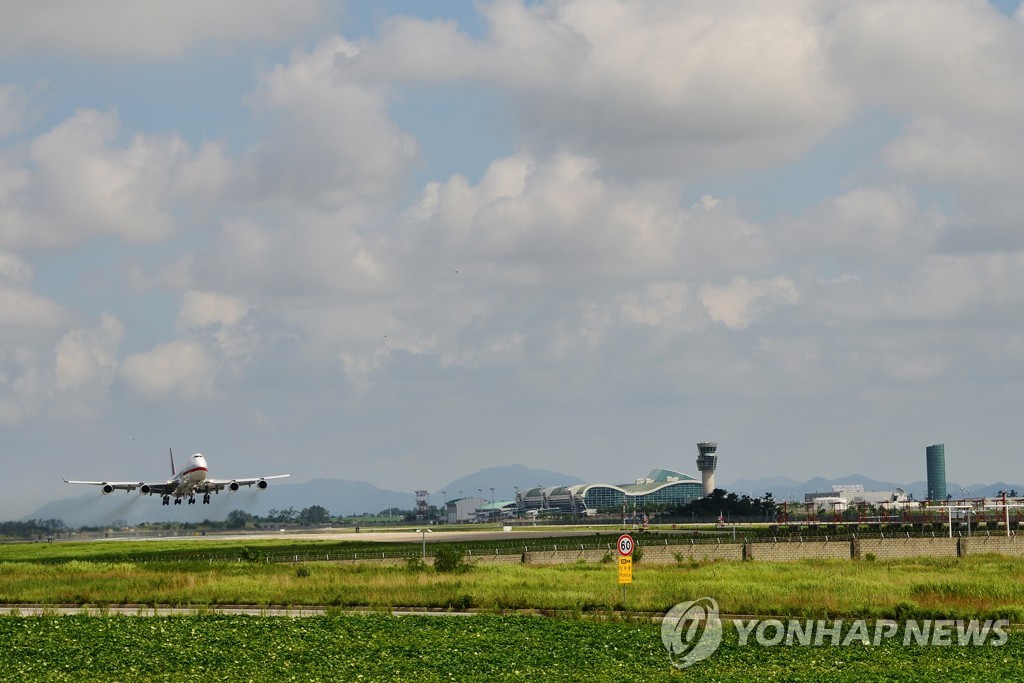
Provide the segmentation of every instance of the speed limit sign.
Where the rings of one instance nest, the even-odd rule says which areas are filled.
[[[634,542],[632,537],[628,534],[624,534],[619,537],[617,544],[618,553],[623,557],[627,557],[632,555],[634,547]]]

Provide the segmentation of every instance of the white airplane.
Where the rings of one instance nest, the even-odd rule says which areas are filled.
[[[209,504],[211,492],[216,493],[225,488],[231,491],[236,491],[242,486],[256,486],[260,489],[267,489],[269,479],[288,478],[289,474],[249,478],[222,480],[207,478],[208,466],[205,457],[199,453],[193,454],[180,470],[175,470],[172,451],[170,454],[172,479],[162,482],[73,481],[64,479],[64,483],[102,486],[102,494],[109,494],[116,490],[125,490],[127,493],[139,488],[141,494],[162,496],[162,505],[169,505],[173,495],[175,505],[180,505],[183,497],[187,497],[188,504],[195,504],[198,492],[203,494],[202,504]]]

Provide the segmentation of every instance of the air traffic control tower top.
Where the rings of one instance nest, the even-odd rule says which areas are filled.
[[[714,489],[714,473],[717,466],[717,442],[707,441],[697,443],[699,454],[696,462],[698,470],[702,473],[703,494],[708,497]]]

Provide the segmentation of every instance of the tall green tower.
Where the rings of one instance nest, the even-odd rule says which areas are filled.
[[[927,489],[926,496],[928,500],[937,501],[945,501],[947,497],[947,488],[945,467],[944,444],[937,444],[926,447]]]

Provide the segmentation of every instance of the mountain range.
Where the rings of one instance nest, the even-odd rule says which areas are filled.
[[[322,505],[334,516],[373,514],[390,508],[413,509],[416,503],[414,493],[383,489],[366,482],[337,479],[316,479],[300,483],[273,483],[264,491],[245,489],[235,493],[223,492],[214,496],[210,504],[161,506],[159,497],[140,496],[137,492],[103,495],[93,488],[77,496],[46,503],[24,519],[59,519],[72,528],[109,525],[119,521],[134,525],[144,522],[176,521],[197,523],[206,520],[224,520],[233,509],[265,517],[273,509],[283,510],[291,507],[298,511],[313,505]],[[487,468],[455,480],[431,493],[430,503],[438,507],[443,501],[461,497],[481,497],[485,499],[510,500],[516,489],[585,483],[581,478],[551,471],[512,465]],[[833,484],[861,484],[865,490],[880,491],[902,488],[916,499],[924,499],[926,484],[922,481],[904,484],[874,480],[859,474],[836,479],[814,478],[804,481],[781,477],[739,480],[721,486],[729,491],[757,497],[771,491],[776,501],[793,500],[802,501],[805,493],[830,491]],[[947,491],[955,497],[996,497],[999,491],[1013,489],[1024,494],[1024,485],[1001,482],[963,486],[947,481]]]

